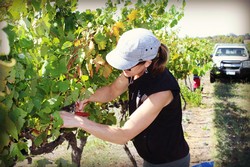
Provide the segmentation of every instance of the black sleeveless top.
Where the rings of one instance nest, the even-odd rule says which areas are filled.
[[[189,148],[187,143],[184,138],[182,126],[181,122],[182,120],[182,114],[180,94],[180,89],[178,84],[176,80],[167,68],[164,72],[154,77],[148,73],[143,74],[142,76],[134,81],[130,78],[129,93],[129,113],[132,114],[143,102],[146,98],[152,94],[163,91],[171,90],[174,98],[171,103],[164,107],[156,118],[151,124],[151,125],[138,135],[132,140],[139,155],[145,160],[153,164],[158,164],[171,162],[182,158],[186,156],[189,152]]]

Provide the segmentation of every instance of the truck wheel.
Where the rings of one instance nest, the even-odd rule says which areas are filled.
[[[215,77],[213,73],[210,73],[210,83],[214,83],[215,81]]]

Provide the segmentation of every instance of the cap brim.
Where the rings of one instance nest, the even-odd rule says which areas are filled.
[[[118,52],[115,48],[114,50],[107,54],[106,59],[109,64],[113,67],[119,70],[124,70],[129,69],[137,64],[139,62],[134,62],[126,60],[127,59],[122,58],[122,53]]]

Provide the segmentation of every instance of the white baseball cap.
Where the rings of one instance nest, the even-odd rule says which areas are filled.
[[[122,70],[128,69],[134,66],[140,62],[148,60],[151,60],[157,56],[158,50],[161,44],[161,42],[156,38],[152,32],[146,29],[142,28],[136,28],[131,30],[130,30],[122,34],[115,49],[108,53],[106,57],[107,62],[112,66],[117,69]]]

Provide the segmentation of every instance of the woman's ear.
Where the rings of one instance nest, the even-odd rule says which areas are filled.
[[[145,65],[146,68],[149,67],[152,62],[152,60],[147,60],[144,65]]]

